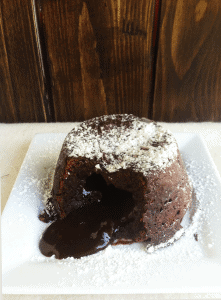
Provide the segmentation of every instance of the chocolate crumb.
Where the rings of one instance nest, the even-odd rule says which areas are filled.
[[[196,232],[194,235],[195,240],[198,241],[198,234]]]

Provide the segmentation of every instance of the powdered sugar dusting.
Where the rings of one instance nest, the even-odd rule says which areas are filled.
[[[54,166],[50,166],[47,171],[46,177],[41,178],[41,179],[38,183],[39,189],[40,187],[43,192],[42,193],[43,198],[42,201],[46,208],[47,199],[51,197],[51,192],[53,184],[54,175],[55,171],[55,167]]]
[[[207,161],[201,161],[200,165],[194,160],[192,160],[185,156],[186,164],[186,168],[190,179],[193,183],[197,198],[200,199],[199,205],[198,220],[198,227],[196,231],[197,233],[199,242],[204,242],[204,247],[206,252],[211,252],[214,245],[215,240],[213,239],[214,235],[211,229],[209,230],[207,229],[215,227],[210,225],[214,218],[215,219],[220,222],[216,208],[220,202],[220,196],[218,192],[216,192],[217,182],[213,172],[210,165]],[[213,195],[213,197],[210,196],[211,192]],[[207,228],[205,231],[205,223]],[[204,236],[204,241],[202,240]]]
[[[57,286],[62,288],[69,287],[73,287],[73,294],[79,288],[90,293],[92,287],[96,291],[103,287],[105,292],[108,288],[115,287],[124,288],[135,287],[156,288],[163,283],[171,283],[171,286],[175,286],[177,281],[182,285],[189,280],[189,277],[185,280],[184,276],[189,274],[196,266],[198,271],[198,266],[205,256],[205,249],[204,245],[208,245],[206,252],[211,253],[215,246],[215,241],[210,231],[205,231],[202,225],[205,220],[211,222],[211,215],[216,218],[218,213],[216,210],[217,204],[220,200],[220,192],[216,196],[215,188],[217,188],[213,170],[209,171],[211,167],[208,162],[208,160],[198,159],[199,156],[194,153],[194,147],[181,149],[181,153],[196,194],[199,204],[197,211],[193,216],[190,226],[181,231],[175,236],[178,240],[174,243],[164,245],[150,254],[146,251],[147,243],[140,243],[129,245],[108,246],[105,250],[92,255],[76,259],[70,257],[66,259],[58,260],[53,256],[49,258],[45,257],[38,252],[33,255],[31,260],[33,263],[42,267],[56,269],[55,276],[59,277]],[[44,178],[45,184],[42,185],[47,189],[49,186],[49,177],[48,173]],[[205,197],[206,191],[211,189],[213,197]],[[197,154],[201,148],[201,143],[195,147]],[[191,220],[191,216],[186,218]],[[45,190],[46,193],[50,190]]]
[[[173,238],[166,243],[155,246],[149,249],[146,242],[127,245],[109,246],[104,250],[95,254],[77,259],[71,257],[60,260],[56,260],[54,255],[49,258],[39,255],[33,256],[31,260],[35,262],[51,264],[56,264],[67,270],[64,275],[61,270],[58,274],[61,278],[58,285],[61,287],[68,286],[85,288],[85,286],[91,286],[100,288],[113,286],[118,287],[128,286],[132,287],[141,286],[151,286],[152,282],[152,277],[156,279],[158,276],[162,279],[165,273],[165,268],[173,281],[173,274],[183,274],[182,272],[189,263],[189,268],[193,267],[193,263],[201,260],[203,256],[203,251],[199,244],[194,237],[194,233],[198,233],[200,240],[201,221],[202,215],[200,203],[196,199],[193,206],[187,213],[186,218],[182,224],[184,228],[177,232]],[[206,183],[201,176],[200,168],[196,173],[195,165],[187,163],[189,170],[189,175],[192,179],[197,197],[199,197],[203,190],[207,186],[211,179],[206,178]],[[44,178],[48,182],[48,175]],[[197,208],[197,212],[195,214],[195,208]]]
[[[79,259],[70,258],[58,260],[53,256],[49,258],[44,257],[38,249],[38,243],[41,234],[47,225],[37,219],[37,212],[41,198],[45,199],[44,193],[50,193],[50,172],[55,166],[65,135],[60,136],[56,134],[52,140],[41,135],[29,151],[19,176],[19,181],[15,187],[13,198],[9,199],[12,204],[10,212],[7,216],[3,233],[7,233],[4,239],[4,244],[8,243],[7,253],[10,261],[23,255],[25,259],[29,259],[29,252],[33,253],[31,260],[30,276],[35,276],[39,281],[33,281],[36,286],[42,282],[42,286],[54,291],[55,287],[60,287],[64,293],[68,287],[72,288],[72,293],[100,293],[100,287],[104,287],[102,294],[117,292],[125,286],[124,293],[132,292],[130,288],[138,287],[137,293],[156,291],[161,292],[161,288],[171,286],[173,292],[175,287],[180,287],[179,291],[183,292],[183,286],[211,286],[212,288],[220,286],[219,272],[205,268],[198,268],[201,262],[216,249],[217,240],[214,235],[216,228],[220,227],[221,218],[218,203],[220,204],[220,184],[216,179],[216,175],[207,157],[199,159],[199,155],[202,150],[202,143],[194,145],[193,139],[187,138],[188,146],[180,149],[197,197],[199,201],[199,206],[190,227],[186,230],[181,238],[167,247],[158,249],[151,254],[147,254],[145,242],[126,246],[110,246],[105,250],[93,255]],[[210,223],[217,219],[218,226],[212,226],[207,230],[201,224]],[[26,292],[29,284],[29,275],[26,282],[23,286]],[[32,242],[36,249],[30,252],[28,248],[32,247]],[[52,285],[51,278],[55,278],[56,283]],[[41,280],[43,275],[47,276],[46,281]],[[39,265],[38,272],[32,270]],[[33,227],[32,232],[26,231]],[[20,221],[16,222],[19,216]]]
[[[67,149],[67,155],[70,157],[84,157],[97,160],[96,168],[101,168],[105,169],[109,172],[114,172],[120,169],[133,168],[133,170],[145,173],[149,171],[167,167],[173,162],[177,155],[177,144],[172,134],[156,123],[152,122],[147,119],[141,119],[132,115],[114,115],[98,117],[87,121],[82,122],[78,128],[74,128],[66,137],[63,147]]]

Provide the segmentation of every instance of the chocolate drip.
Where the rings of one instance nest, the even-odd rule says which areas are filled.
[[[91,205],[87,205],[75,210],[71,211],[66,218],[54,222],[44,232],[39,244],[39,247],[42,254],[49,257],[54,254],[56,258],[60,259],[72,256],[78,258],[95,253],[104,249],[112,242],[115,240],[115,233],[117,232],[119,225],[122,225],[128,217],[129,213],[133,210],[134,204],[133,198],[131,193],[114,187],[113,185],[107,185],[102,176],[94,173],[87,179],[84,193],[90,196],[92,190],[96,190],[101,192],[102,196],[99,202],[94,202],[91,198]]]

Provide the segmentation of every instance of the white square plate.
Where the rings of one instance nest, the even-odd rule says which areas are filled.
[[[186,293],[221,292],[221,182],[218,172],[200,135],[188,133],[177,133],[175,135],[190,177],[193,183],[197,198],[200,204],[198,211],[198,218],[181,238],[173,244],[151,254],[147,253],[143,243],[126,246],[110,246],[105,250],[93,255],[79,259],[70,258],[62,260],[43,257],[38,248],[38,241],[43,231],[48,225],[39,221],[38,214],[42,209],[42,202],[50,188],[51,174],[54,168],[64,139],[67,134],[37,134],[32,141],[2,216],[2,253],[3,293],[8,294],[84,294],[173,293]]]

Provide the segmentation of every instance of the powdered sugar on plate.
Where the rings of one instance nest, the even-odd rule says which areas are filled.
[[[42,256],[38,248],[38,244],[41,234],[48,225],[38,221],[38,213],[42,209],[41,204],[46,198],[50,192],[52,174],[66,134],[44,134],[36,136],[27,154],[17,180],[2,217],[3,288],[8,287],[8,293],[33,293],[33,287],[38,295],[45,292],[53,293],[56,289],[57,293],[107,293],[111,292],[118,293],[124,288],[124,293],[133,292],[133,287],[138,292],[159,292],[170,287],[170,291],[183,291],[183,287],[199,287],[199,292],[206,286],[215,291],[214,286],[220,286],[220,279],[216,276],[221,259],[219,255],[221,247],[220,240],[221,215],[220,202],[221,191],[220,182],[210,159],[198,135],[184,133],[175,135],[198,201],[196,213],[191,210],[187,216],[187,226],[175,242],[158,249],[148,254],[145,243],[139,243],[131,245],[110,246],[104,250],[96,254],[78,259],[70,258],[58,260],[53,257],[49,258]],[[214,260],[213,264],[207,263],[208,258]],[[26,262],[22,266],[21,262]]]
[[[202,176],[203,165],[187,156],[183,152],[183,157],[188,173],[193,185],[195,193],[192,206],[188,211],[182,223],[183,229],[177,232],[173,238],[166,243],[148,248],[146,243],[140,243],[129,245],[108,246],[105,250],[93,255],[84,257],[80,259],[69,258],[60,260],[56,260],[54,256],[47,258],[41,255],[31,257],[33,261],[37,261],[41,263],[55,264],[64,266],[68,268],[68,274],[65,279],[58,282],[60,286],[68,284],[74,286],[83,286],[88,285],[88,279],[91,286],[103,287],[110,286],[121,286],[125,284],[136,287],[139,284],[149,285],[153,276],[165,276],[165,268],[174,275],[172,268],[177,269],[184,270],[187,263],[191,265],[201,260],[204,254],[204,250],[201,245],[202,235],[202,222],[205,218],[205,212],[201,207],[206,205],[202,200],[205,189],[211,188],[215,183],[211,175]],[[52,170],[49,170],[48,175],[45,177],[43,185],[45,189],[45,193],[47,196],[51,187],[49,183],[51,179]],[[171,262],[175,259],[175,264]],[[213,245],[211,241],[210,248]]]

